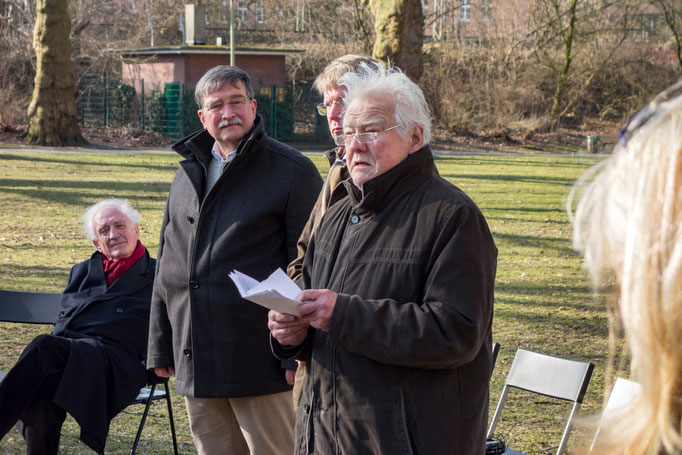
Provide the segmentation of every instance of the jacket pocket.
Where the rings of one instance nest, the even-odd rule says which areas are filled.
[[[394,416],[395,436],[397,453],[401,455],[411,455],[418,454],[419,452],[414,444],[413,436],[408,425],[408,418],[409,412],[406,405],[403,389],[401,388],[398,392],[395,402]]]

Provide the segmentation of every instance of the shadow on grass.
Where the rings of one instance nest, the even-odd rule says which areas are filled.
[[[541,237],[537,236],[529,235],[510,234],[493,231],[493,236],[496,241],[501,241],[500,244],[505,244],[505,250],[512,247],[517,246],[540,248],[544,250],[553,250],[564,255],[578,255],[571,246],[570,242],[564,238]]]
[[[502,207],[486,206],[485,209],[487,211],[498,211],[503,213],[516,212],[539,213],[551,213],[561,215],[566,215],[565,211],[561,209],[530,208],[526,206],[522,207]],[[534,222],[545,222],[551,220],[539,220],[528,220]],[[567,219],[563,219],[563,223],[568,225]]]
[[[558,330],[568,334],[573,338],[579,334],[588,339],[596,336],[603,337],[608,337],[608,328],[605,322],[606,316],[598,318],[593,317],[576,318],[575,314],[568,314],[551,307],[546,309],[546,305],[540,305],[536,303],[510,302],[508,298],[498,303],[513,304],[513,308],[496,304],[494,309],[495,319],[514,322],[523,326],[528,333],[534,333],[544,339],[543,331],[552,333]],[[522,312],[517,309],[522,306],[537,308],[544,307],[543,311]],[[562,305],[581,308],[580,305]],[[552,342],[548,338],[546,342]]]
[[[31,163],[50,163],[71,165],[94,166],[100,167],[107,166],[141,168],[158,171],[174,171],[178,169],[178,164],[170,165],[152,165],[147,162],[133,163],[126,162],[123,158],[112,162],[98,161],[94,158],[92,161],[70,160],[62,158],[58,158],[59,155],[41,156],[37,156],[34,154],[6,154],[0,153],[0,160],[13,161],[27,161]],[[178,163],[183,159],[178,154],[177,159]],[[170,155],[168,159],[174,159],[174,155]],[[134,156],[134,153],[129,154]],[[105,155],[108,157],[112,155]],[[127,155],[121,155],[124,157]]]
[[[39,292],[61,292],[66,284],[71,266],[67,267],[33,266],[25,266],[7,263],[0,263],[0,276],[3,282],[2,288],[9,290]],[[7,280],[3,279],[7,276]]]
[[[519,183],[520,182],[536,184],[542,184],[557,185],[571,187],[575,182],[575,178],[545,176],[513,175],[487,174],[458,174],[450,173],[446,174],[442,173],[440,177],[453,181],[456,185],[458,181],[461,181],[466,179],[485,180],[493,182],[499,181]]]
[[[0,179],[0,193],[17,194],[33,199],[77,205],[89,204],[92,198],[110,197],[115,196],[121,197],[132,194],[136,197],[127,196],[135,206],[135,201],[148,200],[153,200],[161,203],[166,201],[171,182],[150,182],[145,184],[137,182],[99,182],[59,180],[55,181],[33,181],[10,179]],[[92,190],[87,193],[81,193],[77,191],[64,191],[64,189],[81,190]],[[61,191],[55,190],[60,187]],[[56,188],[51,190],[46,188]],[[143,193],[153,193],[148,195]]]
[[[497,167],[512,166],[526,166],[535,169],[539,167],[576,169],[580,170],[584,169],[584,165],[582,161],[574,157],[547,157],[521,158],[513,159],[509,158],[505,159],[498,156],[493,157],[479,156],[445,156],[441,155],[433,157],[439,164],[448,165],[446,164],[461,165],[484,166],[488,163]],[[593,163],[597,163],[597,159],[588,158],[584,162]]]

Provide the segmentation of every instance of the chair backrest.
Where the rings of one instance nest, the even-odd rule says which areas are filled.
[[[60,307],[61,293],[48,293],[26,292],[0,290],[0,321],[22,323],[45,324],[54,324]]]
[[[630,403],[641,394],[642,388],[640,384],[636,382],[621,378],[617,378],[607,402],[602,413],[602,418],[590,448],[591,453],[599,444],[599,436],[601,427],[604,422],[610,418],[615,417]]]
[[[522,349],[518,349],[509,372],[497,407],[488,431],[488,438],[491,438],[505,403],[508,392],[511,387],[554,398],[573,402],[574,404],[568,419],[556,455],[563,453],[571,430],[574,418],[582,402],[591,377],[594,366],[591,362],[584,362],[560,358]]]

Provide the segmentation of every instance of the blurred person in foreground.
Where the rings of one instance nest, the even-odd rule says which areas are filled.
[[[28,454],[58,454],[61,426],[69,412],[81,427],[80,439],[97,453],[103,453],[111,419],[124,409],[136,398],[147,379],[145,361],[151,297],[156,262],[139,240],[139,213],[124,200],[108,199],[91,206],[83,215],[83,229],[97,250],[90,259],[73,267],[61,299],[61,309],[56,316],[54,332],[37,336],[25,349],[15,365],[0,384],[0,437],[4,436],[18,420],[22,420],[22,433],[26,440]]]
[[[583,252],[586,264],[595,285],[610,283],[613,277],[618,309],[631,355],[631,379],[641,384],[642,394],[615,416],[606,420],[600,430],[599,446],[594,453],[669,455],[682,453],[682,241],[682,81],[661,94],[648,106],[633,117],[626,128],[621,131],[621,139],[613,154],[586,174],[575,188],[584,190],[576,210],[574,222],[574,245]]]
[[[466,194],[434,173],[435,164],[429,147],[431,116],[422,91],[403,72],[365,64],[359,72],[346,73],[338,82],[346,87],[343,141],[351,179],[343,183],[347,194],[329,208],[311,239],[304,260],[300,282],[305,290],[297,297],[301,302],[297,317],[270,311],[269,316],[273,352],[281,358],[299,358],[307,361],[307,373],[296,421],[296,454],[333,453],[374,454],[380,453],[473,454],[484,453],[488,403],[488,380],[491,369],[491,328],[497,250],[483,215]]]
[[[295,282],[300,278],[303,261],[311,236],[318,226],[328,207],[344,197],[347,193],[342,183],[350,177],[346,163],[344,143],[340,142],[334,149],[325,152],[325,156],[329,162],[330,168],[322,188],[308,220],[297,243],[298,257],[288,265],[287,273]],[[323,103],[316,105],[318,114],[326,117],[330,133],[335,142],[337,137],[343,134],[342,115],[345,108],[343,101],[347,88],[338,84],[338,79],[346,73],[358,70],[361,64],[380,64],[376,60],[360,55],[348,54],[331,61],[318,76],[312,86],[323,96]],[[294,384],[293,393],[294,406],[297,408],[300,398],[305,372],[305,361],[299,361],[294,383],[293,371],[287,369],[287,381]]]
[[[267,309],[242,298],[228,274],[235,269],[261,281],[278,268],[284,269],[296,256],[296,244],[321,188],[322,180],[313,162],[296,150],[266,135],[263,117],[258,114],[253,85],[247,72],[234,66],[220,65],[208,70],[198,82],[195,91],[199,118],[205,128],[175,143],[172,148],[184,158],[171,186],[160,234],[159,249],[150,320],[148,364],[161,377],[176,376],[176,392],[184,396],[193,440],[200,454],[283,454],[292,452],[294,417],[291,387],[285,378],[286,366],[295,369],[295,361],[287,365],[273,357],[270,349],[267,326]]]

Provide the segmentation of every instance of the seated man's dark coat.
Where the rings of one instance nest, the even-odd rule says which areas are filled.
[[[56,320],[53,335],[71,339],[71,349],[62,378],[53,402],[72,415],[81,427],[81,440],[98,453],[103,452],[111,419],[132,402],[146,382],[147,373],[143,363],[146,353],[151,295],[156,261],[147,252],[107,289],[101,254],[97,251],[90,259],[74,266],[70,273],[69,280],[62,297],[61,308]]]

